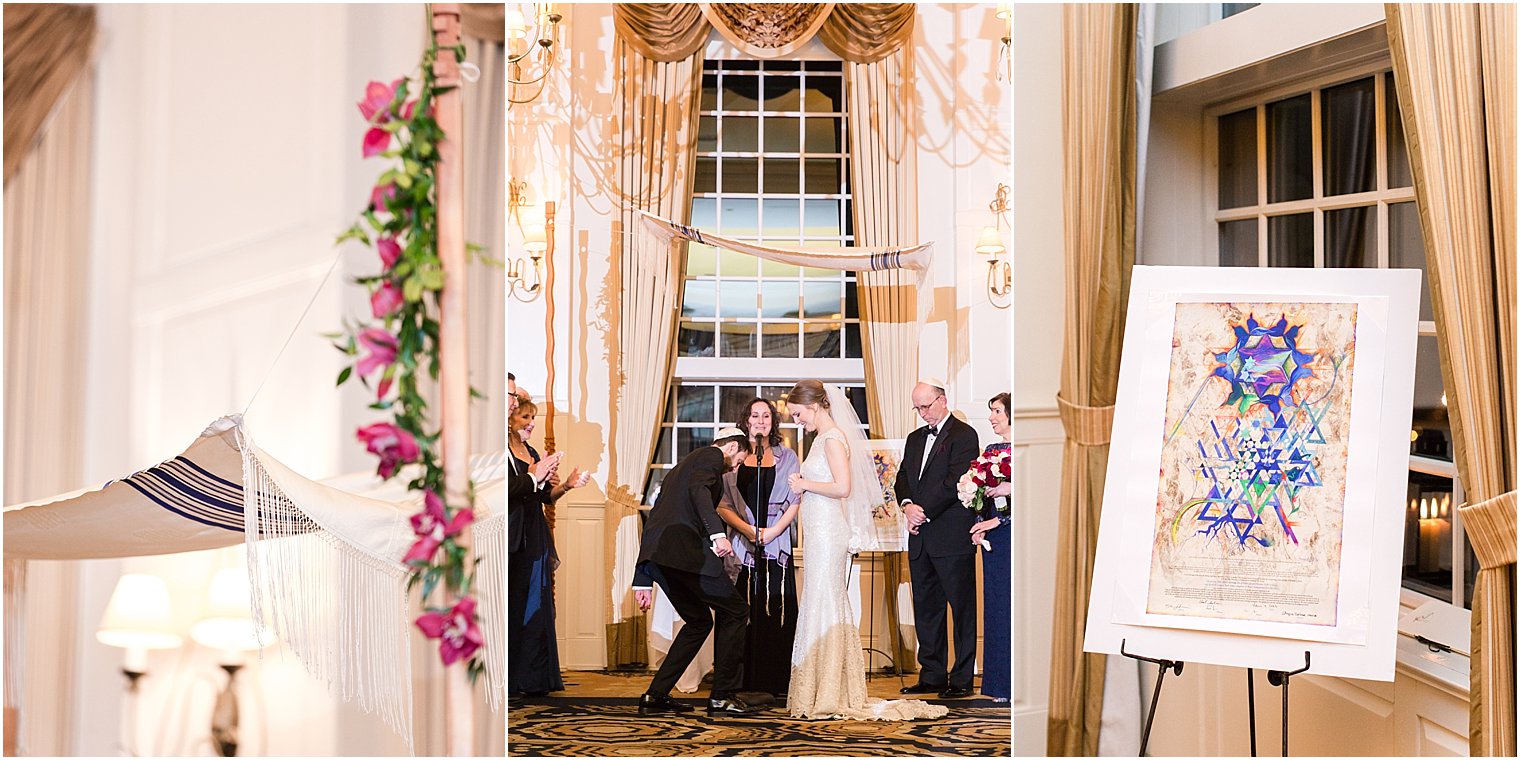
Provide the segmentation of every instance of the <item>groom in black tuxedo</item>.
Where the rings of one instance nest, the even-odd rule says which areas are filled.
[[[956,484],[978,455],[978,438],[973,428],[951,415],[942,382],[931,379],[918,382],[912,392],[913,408],[927,424],[908,435],[895,485],[895,494],[905,510],[909,527],[908,549],[920,669],[919,682],[900,691],[909,694],[936,693],[942,698],[970,697],[975,661],[977,622],[975,548],[968,537],[976,517],[958,501]],[[945,606],[948,602],[954,621],[955,665],[947,670],[948,656]]]
[[[691,711],[691,707],[671,699],[668,693],[696,655],[716,623],[713,684],[707,709],[708,715],[745,714],[756,709],[735,694],[742,684],[741,656],[750,607],[727,577],[722,558],[733,554],[725,524],[715,510],[721,496],[722,476],[739,465],[750,450],[748,436],[736,427],[720,430],[713,444],[686,455],[665,477],[644,529],[632,588],[640,608],[647,611],[652,603],[651,584],[657,581],[684,623],[640,703],[639,714]]]

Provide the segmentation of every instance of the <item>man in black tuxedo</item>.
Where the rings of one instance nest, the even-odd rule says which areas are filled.
[[[738,428],[721,429],[712,445],[700,448],[684,458],[666,475],[643,532],[633,586],[640,609],[650,609],[652,583],[657,581],[684,623],[645,694],[640,699],[639,713],[686,712],[693,708],[671,699],[668,693],[696,655],[717,621],[714,649],[714,678],[708,706],[708,715],[745,714],[755,709],[735,695],[742,683],[741,659],[749,606],[728,578],[721,558],[733,554],[724,523],[715,510],[721,496],[722,476],[739,465],[749,451],[748,437]]]
[[[978,437],[973,429],[950,414],[942,382],[930,379],[919,382],[912,391],[913,407],[927,424],[907,436],[902,460],[895,483],[895,494],[905,510],[909,527],[908,548],[920,668],[919,683],[900,690],[904,694],[938,693],[941,698],[970,697],[974,670],[977,621],[975,546],[967,539],[976,517],[959,503],[956,484],[978,455]],[[947,671],[946,603],[954,616],[954,666]]]

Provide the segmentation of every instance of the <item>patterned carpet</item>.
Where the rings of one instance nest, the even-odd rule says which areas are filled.
[[[951,713],[943,719],[909,722],[810,721],[788,719],[783,704],[744,718],[710,718],[702,711],[706,694],[676,695],[699,709],[683,716],[638,716],[637,696],[647,684],[648,676],[629,677],[612,674],[566,673],[567,690],[546,698],[528,698],[508,712],[508,755],[514,757],[541,756],[635,757],[702,756],[849,756],[872,757],[917,756],[1008,757],[1011,749],[1011,720],[1009,706],[984,699],[932,700],[950,707]],[[873,696],[895,695],[897,679],[875,678],[868,689]]]

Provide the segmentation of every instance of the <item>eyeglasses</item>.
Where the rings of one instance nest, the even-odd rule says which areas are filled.
[[[930,409],[939,401],[945,397],[941,396],[925,405],[913,405],[912,408],[916,411],[921,413]]]

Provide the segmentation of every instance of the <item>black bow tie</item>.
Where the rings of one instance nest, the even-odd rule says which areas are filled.
[[[938,432],[938,427],[931,426],[928,431],[928,437],[935,437]]]

